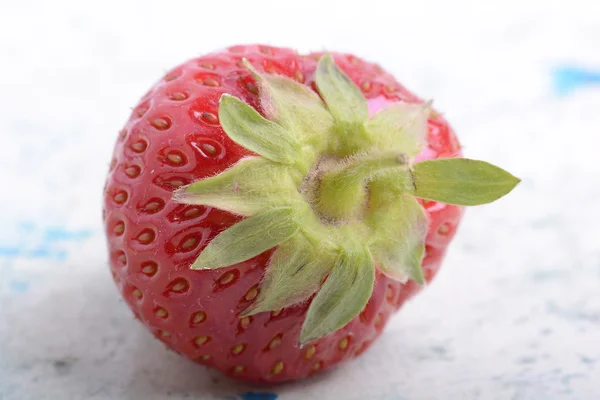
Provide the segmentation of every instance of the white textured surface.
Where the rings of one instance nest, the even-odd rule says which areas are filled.
[[[278,393],[278,399],[416,400],[435,399],[594,400],[600,398],[600,178],[597,150],[600,145],[600,87],[583,88],[564,98],[554,95],[550,80],[553,66],[567,62],[600,68],[600,7],[594,0],[546,1],[447,2],[319,1],[292,2],[276,1],[102,2],[40,1],[0,1],[0,222],[0,400],[141,399],[241,399],[247,391]],[[271,388],[253,388],[227,380],[169,352],[137,323],[119,298],[107,270],[100,218],[101,189],[114,139],[131,106],[166,69],[192,56],[239,42],[263,42],[305,50],[332,49],[351,52],[380,63],[421,96],[434,98],[458,131],[468,156],[489,160],[519,175],[524,181],[512,195],[492,205],[470,210],[436,282],[394,318],[379,342],[360,359],[310,381]]]

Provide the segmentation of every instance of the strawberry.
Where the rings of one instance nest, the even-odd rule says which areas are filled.
[[[393,312],[434,277],[462,216],[462,206],[488,203],[510,192],[519,179],[488,163],[460,158],[460,146],[448,122],[379,67],[350,55],[313,54],[305,56],[288,49],[263,46],[238,46],[188,61],[166,74],[138,103],[117,140],[105,190],[104,215],[113,279],[136,317],[170,348],[193,360],[243,380],[273,382],[300,379],[363,353],[379,335]]]

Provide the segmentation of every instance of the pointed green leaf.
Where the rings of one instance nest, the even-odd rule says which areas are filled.
[[[204,205],[214,207],[240,215],[249,216],[277,207],[293,203],[299,197],[295,184],[291,179],[287,167],[273,163],[261,157],[249,157],[241,160],[231,168],[215,176],[198,181],[174,191],[173,200],[182,203]]]
[[[257,299],[248,309],[244,311],[243,316],[251,315],[266,311],[277,310],[304,301],[318,290],[325,277],[332,267],[335,260],[335,256],[310,245],[300,234],[298,238],[294,238],[280,245],[273,256],[266,271],[264,279],[261,284],[260,293]]]
[[[214,269],[229,266],[247,260],[260,254],[287,240],[296,234],[299,228],[299,224],[295,217],[295,210],[291,207],[282,207],[267,211],[239,222],[216,236],[201,253],[193,264],[191,269]]]
[[[366,128],[376,142],[376,146],[385,151],[396,150],[413,157],[418,155],[425,144],[428,131],[427,123],[431,108],[430,103],[420,104],[396,103],[377,112],[368,122]]]
[[[330,54],[326,54],[319,61],[315,74],[315,79],[319,92],[325,101],[330,111],[338,121],[351,124],[362,124],[366,122],[368,118],[368,111],[367,102],[361,91],[353,82],[335,63],[334,59]]]
[[[264,118],[252,107],[238,98],[225,94],[221,98],[219,108],[219,120],[224,130],[232,140],[250,150],[272,161],[285,164],[294,164],[301,155],[301,147],[297,140],[292,136],[281,126]]]
[[[412,173],[415,186],[415,196],[450,204],[470,206],[490,203],[509,193],[521,180],[506,171],[487,162],[461,158],[451,158],[425,161],[414,164]]]
[[[300,334],[300,344],[304,344],[327,335],[343,327],[361,312],[366,305],[373,291],[375,275],[372,257],[367,250],[361,249],[350,254],[344,251],[338,256],[332,271],[321,289],[313,300],[310,306]]]
[[[323,146],[326,132],[332,128],[334,119],[319,96],[310,88],[287,77],[267,74],[259,74],[248,61],[244,59],[245,65],[252,73],[260,89],[260,101],[267,118],[277,123],[290,133],[302,143],[318,143]]]
[[[410,196],[400,194],[394,197],[393,203],[383,204],[376,208],[374,212],[369,215],[367,222],[372,231],[377,232],[377,235],[373,235],[370,245],[370,249],[381,271],[387,276],[393,279],[404,282],[409,278],[420,284],[424,284],[424,277],[422,269],[422,260],[424,255],[426,234],[428,227],[426,214],[423,208],[416,199]]]

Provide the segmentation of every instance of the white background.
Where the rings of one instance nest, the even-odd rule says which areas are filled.
[[[410,400],[435,399],[593,400],[600,398],[600,168],[597,155],[600,142],[600,86],[583,87],[566,96],[558,96],[552,86],[552,70],[564,64],[600,69],[600,4],[595,1],[332,1],[118,1],[88,2],[71,0],[35,1],[0,0],[0,299],[0,400],[139,399],[230,399],[250,390],[276,392],[280,399]],[[166,70],[191,57],[233,44],[257,42],[290,47],[305,51],[326,49],[349,52],[379,63],[420,96],[433,99],[455,127],[469,157],[489,160],[524,179],[513,194],[494,204],[469,211],[436,282],[395,317],[378,343],[360,359],[310,381],[271,388],[253,388],[233,382],[168,352],[136,322],[120,299],[108,273],[100,217],[102,186],[114,140],[131,107]]]

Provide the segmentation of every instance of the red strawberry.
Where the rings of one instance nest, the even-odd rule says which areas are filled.
[[[240,46],[194,59],[172,70],[141,99],[118,138],[106,185],[104,214],[113,277],[134,314],[166,345],[185,356],[239,378],[254,381],[283,381],[297,379],[361,354],[378,337],[391,314],[435,275],[463,212],[460,206],[490,202],[510,191],[519,181],[503,170],[483,162],[458,158],[461,149],[448,123],[378,66],[347,54],[302,56],[291,50],[264,46]]]

